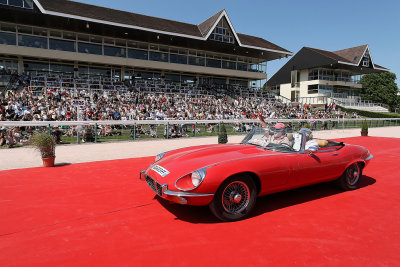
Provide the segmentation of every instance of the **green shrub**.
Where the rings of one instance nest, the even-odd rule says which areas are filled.
[[[347,112],[347,113],[358,112],[356,113],[363,117],[374,118],[400,118],[400,114],[384,113],[380,113],[368,111],[352,109],[345,108],[340,106],[338,106],[341,110]]]
[[[218,134],[218,143],[221,144],[225,144],[229,141],[228,140],[226,129],[224,124],[222,123],[220,126],[220,130]]]
[[[30,144],[37,150],[41,153],[42,158],[48,158],[55,157],[55,141],[52,136],[46,133],[37,133],[32,136],[30,140]]]
[[[367,131],[368,133],[368,124],[366,120],[365,119],[362,123],[361,127],[361,131]]]

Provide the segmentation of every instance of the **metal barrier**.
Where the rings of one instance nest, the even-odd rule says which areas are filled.
[[[228,135],[238,135],[247,133],[255,126],[259,124],[259,120],[201,120],[197,121],[191,120],[144,120],[140,121],[126,120],[120,120],[116,121],[0,121],[0,125],[5,139],[11,131],[11,139],[15,145],[22,145],[27,144],[31,135],[36,132],[47,132],[54,136],[58,143],[89,143],[123,141],[130,141],[155,138],[163,138],[168,139],[172,138],[189,137],[212,136],[218,135],[220,130],[221,122],[225,124]],[[400,126],[400,118],[362,118],[357,119],[280,119],[270,119],[266,121],[272,125],[278,122],[283,122],[294,130],[298,130],[306,126],[314,131],[324,130],[360,128],[364,120],[367,121],[369,127],[377,127]]]

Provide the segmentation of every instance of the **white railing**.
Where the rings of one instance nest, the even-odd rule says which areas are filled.
[[[239,123],[244,124],[259,123],[259,119],[239,119],[235,120],[114,120],[92,121],[0,121],[0,127],[19,127],[26,126],[39,127],[48,126],[52,127],[63,126],[85,126],[92,125],[90,126],[99,125],[166,125],[170,125],[174,124],[178,125],[189,124],[217,124],[221,123],[228,124],[235,124]],[[319,119],[284,119],[278,118],[276,119],[266,119],[266,123],[274,123],[279,122],[292,123],[299,123],[304,122],[308,123],[323,122],[336,122],[340,123],[357,122],[360,126],[363,121],[371,122],[372,121],[393,121],[399,124],[400,118],[341,118]]]

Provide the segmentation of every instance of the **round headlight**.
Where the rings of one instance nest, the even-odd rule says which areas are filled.
[[[176,188],[177,188],[183,191],[187,191],[192,190],[196,188],[201,184],[204,179],[206,175],[206,171],[205,169],[201,169],[193,172],[178,179],[175,183]]]
[[[191,176],[192,182],[192,184],[196,187],[200,184],[202,179],[201,179],[197,173],[198,172],[194,172],[194,174],[193,172]]]

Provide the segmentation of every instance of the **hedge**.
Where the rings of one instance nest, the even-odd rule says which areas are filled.
[[[348,113],[357,112],[357,114],[363,117],[372,118],[400,118],[400,114],[388,113],[380,113],[368,111],[352,109],[346,108],[339,106],[336,107],[339,108],[343,111],[347,112]]]

